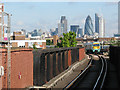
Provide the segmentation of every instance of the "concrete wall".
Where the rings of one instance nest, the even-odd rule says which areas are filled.
[[[33,84],[33,58],[32,49],[20,49],[16,50],[12,50],[11,53],[11,88],[24,88],[30,86],[34,85]],[[7,88],[7,51],[8,50],[4,49],[2,51],[2,66],[4,66],[5,70],[4,69],[5,73],[4,76],[1,77],[2,81],[1,83],[1,80],[0,81],[0,85],[2,83],[2,87],[3,88]],[[1,66],[1,62],[0,64]]]
[[[110,46],[110,62],[116,66],[116,68],[118,75],[117,73],[119,80],[119,84],[120,82],[120,47],[116,46]]]

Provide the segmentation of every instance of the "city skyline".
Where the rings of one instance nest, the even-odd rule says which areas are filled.
[[[42,3],[44,2],[40,2],[36,3],[4,3],[5,11],[12,14],[12,26],[11,30],[14,31],[18,31],[22,29],[24,29],[28,31],[31,31],[35,29],[40,29],[45,30],[49,32],[51,28],[55,28],[59,27],[57,25],[59,21],[61,16],[66,16],[66,17],[68,21],[68,30],[70,30],[70,25],[75,24],[79,25],[80,27],[84,28],[86,16],[90,15],[93,21],[93,25],[95,28],[95,19],[94,17],[95,13],[98,13],[99,15],[104,17],[106,22],[105,25],[106,26],[105,28],[106,36],[113,36],[114,33],[117,33],[118,29],[117,26],[118,20],[117,22],[118,17],[117,10],[118,8],[116,3],[110,3],[100,2],[102,3],[95,2],[97,3],[93,2],[89,3],[77,2],[72,3],[62,2],[57,3],[53,2],[48,2]],[[110,17],[112,16],[113,18],[111,19]],[[96,7],[96,9],[93,8]],[[47,14],[48,13],[50,14]]]

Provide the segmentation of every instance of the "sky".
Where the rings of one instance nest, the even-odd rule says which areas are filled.
[[[95,13],[96,13],[101,16],[105,19],[105,36],[108,37],[108,36],[110,37],[114,35],[114,34],[118,32],[118,3],[114,2],[5,2],[4,5],[4,11],[8,13],[12,14],[11,21],[11,31],[18,31],[22,29],[24,29],[28,31],[31,31],[35,29],[41,29],[44,31],[48,31],[48,33],[51,28],[57,28],[60,20],[61,16],[66,16],[68,23],[68,30],[70,29],[70,25],[80,25],[80,27],[84,28],[85,23],[85,19],[86,19],[88,15],[90,15],[92,19],[94,27],[95,19]]]

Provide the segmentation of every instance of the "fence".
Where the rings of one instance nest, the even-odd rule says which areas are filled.
[[[85,59],[85,51],[83,47],[73,47],[69,48],[59,48],[39,50],[34,50],[33,53],[33,61],[34,59],[33,64],[33,84],[37,86],[39,85],[39,86],[44,84],[48,82],[51,79],[65,70],[72,64],[83,59],[84,57]]]
[[[110,46],[110,62],[115,65],[118,73],[119,80],[120,82],[120,47],[116,46]]]

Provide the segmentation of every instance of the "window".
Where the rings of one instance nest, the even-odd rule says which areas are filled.
[[[93,46],[101,46],[98,44],[93,44]]]

